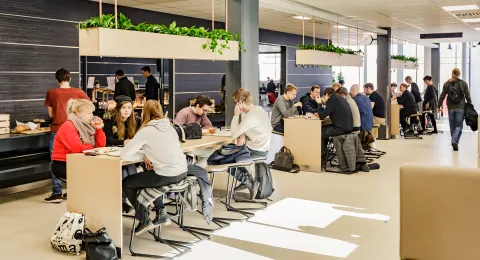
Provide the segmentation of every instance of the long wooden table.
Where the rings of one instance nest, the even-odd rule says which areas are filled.
[[[123,232],[122,227],[123,223],[122,214],[122,166],[144,161],[141,155],[133,161],[122,161],[119,157],[103,156],[87,156],[83,154],[71,154],[67,156],[67,168],[68,190],[67,210],[73,212],[80,213],[85,216],[85,226],[94,231],[104,227],[114,242],[121,255],[123,252]],[[224,144],[230,143],[234,140],[230,137],[205,136],[201,139],[195,140],[189,140],[181,144],[182,152],[189,152],[206,148],[218,147]],[[163,150],[159,146],[159,152],[168,152],[167,150]]]

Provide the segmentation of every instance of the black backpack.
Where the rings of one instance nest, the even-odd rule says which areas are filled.
[[[255,199],[265,199],[271,196],[273,193],[275,189],[273,187],[273,180],[269,166],[266,163],[262,162],[260,163],[256,163],[255,166],[256,176],[256,180],[259,184],[260,183],[258,191],[256,196]]]
[[[186,140],[197,139],[201,139],[202,137],[202,129],[200,125],[196,123],[189,124],[183,125],[173,123],[173,126],[175,130],[176,130],[179,137],[179,139],[183,144]]]
[[[450,83],[451,85],[448,94],[448,98],[452,104],[457,104],[461,102],[461,101],[465,99],[464,95],[463,90],[460,84],[461,81],[460,80],[456,80]]]

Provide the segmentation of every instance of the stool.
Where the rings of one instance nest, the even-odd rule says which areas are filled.
[[[338,166],[338,162],[337,161],[337,165],[333,165],[333,163],[331,162],[335,161],[335,156],[336,152],[335,151],[335,147],[333,143],[333,139],[334,138],[330,137],[327,144],[326,156],[324,157],[326,158],[324,162],[322,162],[322,166],[324,167],[325,171],[329,172],[329,170],[327,170],[327,165],[329,162],[331,166]]]
[[[181,241],[163,239],[160,235],[161,233],[161,226],[147,232],[153,236],[156,242],[168,245],[178,252],[174,257],[167,257],[159,255],[154,255],[142,253],[138,253],[134,252],[133,247],[133,243],[135,235],[135,226],[138,219],[134,218],[131,234],[129,245],[129,249],[133,257],[134,256],[147,257],[151,258],[164,259],[173,259],[181,256],[191,251],[191,247],[195,243],[192,243]],[[169,190],[163,187],[158,187],[161,189],[168,190],[169,193],[175,193],[176,213],[174,213],[174,217],[178,217],[177,221],[171,219],[171,221],[178,225],[183,230],[193,235],[199,239],[199,241],[204,240],[196,234],[200,234],[209,237],[208,235],[198,232],[190,230],[183,225],[184,217],[184,212],[185,206],[183,201],[184,200],[180,201],[179,195],[184,195],[188,188],[196,182],[196,177],[189,176],[185,179],[189,181],[183,181],[179,183],[172,185],[167,185],[171,187]],[[139,190],[137,196],[140,194],[141,190]],[[166,194],[162,194],[163,198]]]
[[[422,137],[418,135],[418,129],[416,125],[415,124],[411,124],[411,118],[417,117],[422,115],[420,114],[422,113],[416,113],[407,117],[406,120],[409,125],[413,127],[413,131],[414,131],[413,135],[407,134],[406,131],[408,129],[403,129],[403,133],[404,139],[423,139]]]
[[[374,123],[376,124],[373,124],[373,128],[371,133],[372,133],[373,136],[376,140],[378,137],[378,128],[382,125],[378,124]]]

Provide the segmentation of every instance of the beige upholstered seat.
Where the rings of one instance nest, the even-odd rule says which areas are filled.
[[[400,255],[401,259],[430,260],[475,260],[480,259],[480,248],[479,244],[480,238],[480,169],[475,169],[440,167],[428,167],[424,165],[412,166],[403,166],[400,171],[401,225],[401,235]]]

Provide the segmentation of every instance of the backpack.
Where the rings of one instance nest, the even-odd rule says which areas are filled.
[[[275,102],[277,97],[276,97],[274,93],[268,92],[270,93],[267,93],[268,98],[269,102],[269,103],[273,105]]]
[[[183,144],[186,140],[197,139],[201,139],[202,137],[202,129],[200,125],[196,123],[181,125],[173,122],[173,126],[177,133],[179,137],[179,139]]]
[[[270,169],[266,163],[262,162],[260,163],[255,163],[256,181],[261,184],[260,185],[256,196],[255,199],[265,199],[271,196],[273,193],[275,189],[273,187],[273,180]]]
[[[291,152],[286,146],[282,147],[278,153],[276,153],[274,161],[271,163],[271,167],[274,169],[288,172],[297,173],[301,170],[300,169],[298,165],[294,164],[294,157]]]
[[[457,104],[461,102],[461,101],[465,99],[462,87],[460,84],[461,81],[460,80],[456,80],[450,83],[451,85],[448,94],[448,98],[452,104]]]
[[[76,255],[80,255],[82,241],[76,238],[83,236],[84,230],[84,217],[82,214],[67,212],[62,216],[50,238],[50,242],[53,247],[58,250],[62,252],[68,252]]]
[[[225,144],[227,145],[222,145],[222,147],[211,154],[207,160],[208,165],[220,165],[234,163],[244,162],[248,162],[252,160],[250,155],[250,151],[248,150],[246,146],[238,146],[235,144]]]

